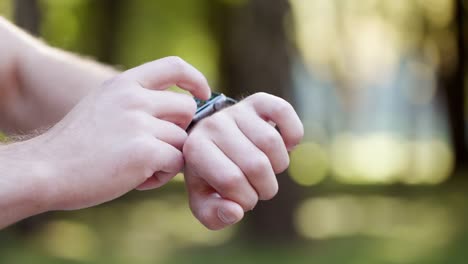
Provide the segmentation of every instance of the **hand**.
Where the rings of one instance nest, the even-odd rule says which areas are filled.
[[[289,165],[289,158],[288,151],[300,142],[303,136],[303,127],[301,122],[291,105],[284,100],[266,93],[257,93],[234,105],[203,120],[193,128],[185,143],[183,150],[185,161],[185,177],[192,212],[205,226],[211,229],[220,229],[237,222],[243,218],[244,213],[253,209],[259,200],[268,200],[274,197],[278,190],[278,184],[275,175],[285,170]],[[278,130],[272,126],[271,122],[277,125]]]
[[[135,188],[146,189],[158,187],[166,183],[183,168],[184,161],[181,150],[187,136],[185,130],[192,119],[197,106],[191,96],[163,90],[174,84],[203,99],[209,98],[210,90],[205,77],[190,65],[176,57],[168,57],[129,70],[106,82],[100,88],[93,91],[86,97],[61,121],[46,133],[32,140],[35,158],[44,161],[52,171],[46,179],[48,186],[48,200],[51,210],[74,209],[92,206],[116,198]]]

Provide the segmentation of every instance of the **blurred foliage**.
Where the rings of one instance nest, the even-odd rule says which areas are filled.
[[[152,1],[138,0],[136,1],[118,1],[118,19],[116,28],[106,28],[101,30],[115,30],[112,39],[105,40],[113,53],[111,63],[129,68],[157,58],[174,55],[182,57],[199,69],[215,84],[218,77],[217,65],[218,47],[213,38],[208,20],[207,7],[208,1],[203,0],[195,1],[176,0],[172,1]],[[43,15],[42,35],[48,42],[59,47],[96,57],[100,51],[99,46],[103,40],[99,38],[99,27],[102,10],[96,8],[98,2],[90,0],[72,0],[68,1],[56,0],[41,0]]]
[[[372,190],[357,187],[354,192],[342,191],[336,194],[331,193],[303,201],[297,212],[297,225],[306,240],[295,244],[252,244],[247,241],[232,240],[237,227],[219,232],[207,231],[192,218],[187,208],[186,196],[177,194],[182,186],[169,185],[156,195],[145,193],[131,193],[129,197],[111,203],[80,211],[52,213],[48,222],[35,232],[26,236],[12,229],[3,231],[0,241],[0,263],[7,263],[207,263],[398,263],[465,263],[466,257],[465,247],[468,240],[468,228],[465,224],[468,218],[465,202],[468,197],[461,187],[454,186],[443,188],[417,189],[402,195],[391,194],[386,190]]]
[[[4,133],[0,132],[0,144],[2,142],[6,142],[7,141],[7,137]]]
[[[12,16],[12,1],[10,0],[0,0],[0,14],[5,17],[10,19]]]
[[[449,0],[413,1],[356,0],[336,1],[318,0],[312,1],[292,0],[293,15],[297,33],[295,38],[300,55],[295,66],[295,85],[298,93],[299,109],[307,131],[306,139],[319,147],[306,153],[311,157],[320,156],[313,161],[318,172],[329,166],[330,175],[339,182],[358,184],[387,184],[399,182],[410,184],[438,184],[449,178],[453,171],[455,161],[452,148],[445,100],[442,89],[463,89],[454,87],[446,88],[438,87],[443,76],[449,74],[457,64],[457,51],[454,23],[455,2]],[[311,163],[304,162],[305,157],[292,158],[292,169],[303,172],[301,176],[295,173],[297,179],[309,178]]]
[[[98,48],[100,39],[97,37],[97,33],[98,26],[95,25],[99,23],[97,10],[93,8],[92,1],[72,0],[63,1],[57,0],[43,0],[39,2],[40,4],[42,17],[41,24],[41,36],[50,44],[64,49],[93,56],[97,55],[99,51]]]
[[[219,232],[207,231],[190,215],[181,178],[156,192],[134,192],[116,201],[93,208],[71,212],[54,212],[46,215],[47,221],[27,233],[20,224],[0,232],[0,263],[286,263],[466,263],[468,238],[467,184],[464,180],[454,184],[444,182],[455,174],[462,180],[467,174],[463,171],[454,171],[454,159],[445,106],[440,95],[440,78],[456,67],[457,55],[454,22],[454,0],[290,0],[292,12],[289,23],[294,24],[294,31],[288,32],[297,49],[292,49],[294,84],[299,113],[306,128],[306,140],[291,153],[290,175],[302,187],[308,198],[300,203],[294,216],[296,227],[304,240],[296,244],[256,245],[237,238],[239,226]],[[168,55],[181,56],[202,71],[214,86],[224,77],[220,75],[221,44],[214,31],[216,26],[211,12],[218,12],[210,0],[157,0],[115,1],[115,18],[110,25],[101,1],[83,0],[40,0],[42,16],[41,37],[53,45],[101,60],[103,51],[109,53],[107,62],[125,68]],[[0,0],[0,14],[12,18],[12,1]],[[230,8],[238,8],[252,2],[247,0],[217,0]]]

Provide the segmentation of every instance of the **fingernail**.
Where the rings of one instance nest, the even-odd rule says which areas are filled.
[[[226,224],[232,224],[236,222],[237,221],[237,217],[228,211],[227,212],[221,208],[219,208],[218,211],[218,216],[220,219],[220,220]]]

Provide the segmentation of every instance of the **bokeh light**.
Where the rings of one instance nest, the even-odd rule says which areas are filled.
[[[226,82],[226,76],[253,61],[233,65],[232,56],[233,46],[245,46],[238,54],[258,49],[250,37],[265,37],[274,31],[275,38],[267,43],[289,51],[291,65],[279,65],[285,74],[290,70],[293,84],[277,91],[291,99],[305,127],[305,140],[290,153],[289,177],[299,186],[282,185],[280,194],[270,202],[276,208],[272,213],[267,206],[250,211],[246,219],[232,228],[214,232],[209,231],[196,220],[190,211],[182,172],[163,188],[146,192],[132,192],[115,201],[81,211],[57,212],[10,227],[0,237],[0,259],[1,263],[176,263],[310,263],[405,263],[465,263],[468,239],[465,168],[457,166],[456,140],[451,137],[452,115],[447,91],[462,87],[454,74],[459,67],[460,51],[457,40],[457,7],[454,0],[289,0],[291,11],[285,18],[286,32],[279,28],[268,28],[270,17],[288,6],[282,1],[269,1],[267,10],[263,1],[231,0],[205,1],[159,0],[113,1],[72,0],[39,0],[41,16],[40,35],[45,42],[125,69],[164,56],[179,55],[204,73],[213,89],[226,89],[217,85]],[[277,243],[261,230],[269,225],[257,225],[266,219],[287,224],[276,229],[284,233],[296,227],[295,243]],[[14,5],[21,1],[0,0],[0,14],[14,20]],[[283,33],[290,37],[291,42],[273,41]],[[464,94],[468,89],[468,73],[464,73]],[[257,63],[275,64],[266,56]],[[250,86],[242,87],[247,97]],[[7,137],[0,133],[0,143]],[[286,227],[294,219],[294,227]],[[261,24],[262,30],[252,30]],[[260,238],[266,243],[255,243]]]
[[[99,250],[99,239],[95,231],[93,231],[89,225],[75,221],[60,220],[56,221],[52,221],[46,225],[39,236],[38,241],[39,245],[52,255],[54,256],[71,260],[84,261],[92,259],[96,256]]]
[[[301,185],[308,186],[316,184],[320,182],[328,175],[330,163],[329,160],[328,155],[323,147],[313,142],[306,142],[297,146],[295,150],[291,152],[290,157],[291,161],[290,162],[289,172],[291,176],[294,181]]]
[[[392,260],[409,261],[423,255],[432,250],[443,251],[445,246],[456,236],[454,217],[456,213],[445,208],[443,204],[428,200],[412,201],[394,197],[382,196],[365,196],[340,195],[318,198],[312,198],[303,202],[300,207],[296,216],[298,231],[304,236],[310,239],[318,240],[349,237],[354,236],[365,236],[394,241],[393,243],[385,243],[374,250]],[[410,250],[405,250],[408,246]]]
[[[453,173],[454,165],[454,161],[453,152],[446,142],[435,140],[427,140],[425,141],[417,141],[408,143],[410,153],[410,163],[407,171],[403,174],[407,176],[403,178],[404,182],[412,184],[439,184],[448,178]]]
[[[401,176],[407,165],[408,156],[402,139],[395,135],[378,133],[369,135],[357,136],[349,134],[344,134],[337,136],[331,147],[334,175],[338,181],[348,183],[391,183],[397,181]]]
[[[1,1],[0,2],[0,14],[5,17],[7,18],[11,18],[12,14],[12,1],[10,0],[3,0]]]

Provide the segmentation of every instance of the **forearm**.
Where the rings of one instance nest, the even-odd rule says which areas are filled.
[[[82,98],[91,90],[100,86],[102,82],[114,76],[118,73],[109,67],[104,66],[63,51],[43,45],[30,51],[32,54],[23,58],[19,68],[21,87],[24,96],[23,98],[25,107],[23,112],[24,122],[21,126],[28,130],[37,128],[45,125],[48,126],[57,122]],[[39,113],[32,117],[31,113]]]
[[[0,145],[0,229],[27,217],[41,213],[48,210],[48,194],[46,180],[50,175],[52,170],[46,166],[46,164],[37,159],[31,158],[31,151],[35,151],[27,140],[26,142],[15,143],[6,145]]]
[[[6,40],[2,46],[0,43],[0,58],[5,57],[6,65],[0,66],[0,93],[5,96],[0,102],[0,128],[8,132],[29,131],[44,126],[48,126],[58,121],[88,92],[98,86],[105,80],[114,76],[117,71],[109,67],[48,46],[38,40],[31,37],[5,21],[0,21],[0,37]]]

